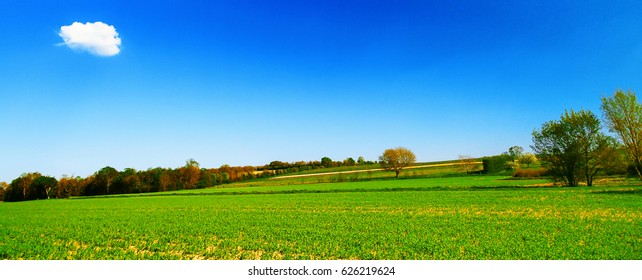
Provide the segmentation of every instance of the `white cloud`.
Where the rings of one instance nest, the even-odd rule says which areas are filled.
[[[102,56],[114,56],[120,52],[121,39],[118,36],[115,27],[101,22],[88,23],[83,24],[75,21],[73,24],[66,26],[62,26],[60,29],[59,36],[64,40],[64,44],[72,49],[86,51],[95,55]]]

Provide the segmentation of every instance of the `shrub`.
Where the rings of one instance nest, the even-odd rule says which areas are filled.
[[[506,170],[518,170],[520,168],[520,164],[518,162],[514,161],[508,161],[510,162],[506,162]]]
[[[548,169],[518,169],[513,175],[513,177],[518,178],[535,178],[547,176]]]

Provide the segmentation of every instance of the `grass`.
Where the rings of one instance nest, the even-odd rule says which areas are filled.
[[[273,181],[254,182],[255,186],[236,185],[232,187],[185,191],[172,195],[154,194],[83,199],[49,200],[0,204],[0,259],[642,259],[642,185],[568,188],[535,186],[545,184],[546,180],[504,180],[508,177],[479,176],[475,177],[431,178],[314,184],[269,186]]]
[[[467,176],[461,177],[417,178],[409,178],[397,180],[387,178],[366,181],[323,183],[313,183],[316,181],[306,181],[298,184],[294,181],[285,184],[281,181],[275,181],[263,180],[251,182],[244,182],[221,186],[216,188],[198,189],[169,192],[130,194],[103,196],[112,198],[119,197],[154,196],[195,195],[264,194],[311,193],[356,192],[415,191],[460,190],[467,190],[483,188],[533,187],[538,186],[550,185],[550,181],[546,179],[515,180],[505,176]],[[92,199],[97,197],[78,197],[74,199]]]

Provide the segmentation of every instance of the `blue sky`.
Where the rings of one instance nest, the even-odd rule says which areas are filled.
[[[455,159],[460,154],[479,156],[498,154],[517,144],[529,149],[532,131],[548,120],[558,119],[565,109],[589,109],[599,114],[600,97],[609,95],[619,88],[642,92],[642,1],[182,1],[8,1],[0,2],[0,30],[2,35],[0,55],[0,181],[9,182],[24,172],[38,171],[50,176],[87,176],[105,166],[122,168],[179,167],[192,157],[207,168],[223,165],[262,165],[274,160],[289,161],[318,160],[325,155],[335,160],[361,156],[373,161],[387,148],[403,146],[414,151],[419,161]],[[119,54],[105,57],[65,46],[59,32],[73,23],[102,22],[115,28],[121,41]]]

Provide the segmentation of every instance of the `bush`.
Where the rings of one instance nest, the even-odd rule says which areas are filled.
[[[518,178],[537,178],[547,176],[547,174],[548,170],[544,169],[518,169],[513,175],[513,177]]]
[[[506,162],[506,170],[518,170],[520,168],[520,164],[518,162],[514,161],[508,161],[510,162]]]

